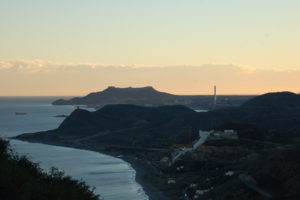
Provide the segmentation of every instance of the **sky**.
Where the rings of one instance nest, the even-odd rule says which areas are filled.
[[[300,22],[300,1],[296,0],[172,0],[28,0],[0,0],[0,96],[65,95],[81,95],[104,89],[110,85],[121,87],[139,87],[151,85],[160,90],[177,94],[211,94],[213,85],[217,85],[220,94],[259,94],[267,92],[287,90],[300,93],[300,83],[295,76],[300,74]]]

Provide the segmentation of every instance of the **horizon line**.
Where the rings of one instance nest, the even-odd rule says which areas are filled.
[[[15,97],[15,98],[22,97],[26,98],[26,97],[30,98],[31,97],[65,97],[83,97],[89,94],[90,94],[89,92],[88,94],[80,95],[0,95],[0,98],[4,98]],[[275,92],[265,92],[267,93],[253,94],[221,94],[217,94],[217,96],[256,96],[265,94],[270,93],[277,93]],[[169,93],[167,94],[182,96],[214,96],[214,94],[177,94]],[[289,92],[291,91],[277,91],[280,92]],[[298,94],[299,93],[294,93],[296,94]],[[168,92],[163,92],[166,93]],[[92,93],[94,92],[90,92]],[[292,92],[293,93],[295,92]]]

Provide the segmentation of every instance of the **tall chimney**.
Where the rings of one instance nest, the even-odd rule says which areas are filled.
[[[217,96],[216,91],[217,93],[216,88],[216,86],[214,86],[214,96],[213,103],[213,107],[215,107],[217,103]]]

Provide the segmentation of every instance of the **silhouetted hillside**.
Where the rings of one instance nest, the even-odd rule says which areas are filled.
[[[52,103],[55,105],[95,105],[118,104],[127,104],[148,105],[146,104],[153,105],[160,105],[168,103],[171,103],[176,100],[176,96],[158,91],[151,87],[135,88],[124,88],[108,87],[108,88],[100,92],[91,93],[84,97],[77,97],[69,100],[65,100],[61,99]]]
[[[191,126],[187,126],[189,122],[185,124],[184,120],[188,119],[191,114],[191,117],[197,114],[195,111],[183,106],[172,106],[150,107],[146,107],[130,105],[108,105],[94,112],[90,112],[85,110],[77,109],[68,117],[64,120],[60,126],[55,130],[31,134],[25,134],[17,137],[20,139],[42,141],[68,141],[81,140],[90,143],[108,145],[120,145],[146,147],[168,147],[175,143],[188,143],[195,135],[196,128],[190,135],[186,134]]]
[[[263,107],[241,106],[242,107],[229,108],[217,110],[211,112],[215,117],[215,128],[226,129],[233,129],[238,130],[238,133],[242,136],[249,137],[255,139],[271,139],[279,141],[283,141],[284,137],[289,138],[294,137],[300,134],[300,107],[287,107],[281,106]]]
[[[33,134],[24,134],[16,137],[20,139],[33,141],[75,143],[79,144],[100,145],[121,145],[135,147],[169,147],[175,144],[184,144],[189,143],[197,137],[199,129],[233,129],[237,130],[240,136],[246,138],[281,141],[289,140],[300,133],[300,107],[290,107],[284,105],[291,105],[289,101],[285,103],[280,101],[280,105],[274,104],[274,106],[250,106],[230,107],[206,112],[198,113],[184,106],[174,106],[146,107],[130,105],[112,105],[106,106],[94,112],[90,112],[85,110],[77,109],[68,117],[67,117],[57,129]],[[267,94],[267,100],[270,102],[277,102],[278,95]],[[253,105],[257,101],[265,98],[266,94],[249,101],[247,104]]]
[[[255,107],[253,106],[260,107],[272,107],[270,106],[276,107],[280,106],[289,107],[299,107],[300,105],[300,96],[294,93],[288,92],[279,92],[275,93],[269,93],[259,96],[253,98],[244,103],[243,106],[248,106]]]
[[[177,105],[185,105],[190,107],[194,107],[211,108],[212,99],[212,95],[175,95],[162,92],[158,91],[151,87],[133,88],[123,88],[109,87],[104,90],[99,92],[91,93],[83,97],[79,97],[73,98],[69,100],[60,99],[53,102],[53,105],[87,105],[99,107],[110,104],[129,104],[147,106]],[[239,105],[247,100],[253,96],[222,95],[218,97],[219,106],[226,106]]]
[[[238,130],[239,134],[243,136],[255,139],[275,139],[279,141],[282,141],[288,138],[294,137],[300,133],[300,96],[296,94],[288,92],[280,92],[276,93],[270,93],[255,97],[247,101],[246,103],[239,107],[231,108],[226,108],[212,111],[216,117],[216,125],[221,129],[233,129]]]
[[[95,200],[99,199],[97,195],[94,195],[91,189],[83,182],[74,180],[70,177],[64,175],[64,173],[55,168],[52,168],[49,174],[42,171],[37,164],[33,163],[23,156],[19,157],[11,154],[8,143],[0,138],[0,200],[52,200],[56,199],[67,200]]]

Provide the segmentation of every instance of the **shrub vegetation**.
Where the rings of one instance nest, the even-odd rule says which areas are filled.
[[[0,199],[3,200],[97,200],[101,199],[99,196],[94,194],[92,189],[82,181],[73,180],[70,176],[67,176],[56,168],[52,167],[49,173],[44,172],[37,164],[30,161],[24,156],[17,156],[11,149],[8,141],[0,139]]]

